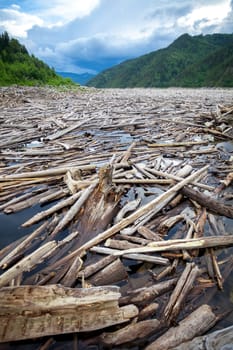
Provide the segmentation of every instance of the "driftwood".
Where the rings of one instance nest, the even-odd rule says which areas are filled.
[[[233,340],[233,326],[231,326],[224,329],[216,331],[200,337],[196,337],[192,340],[184,343],[176,347],[172,348],[174,350],[187,350],[185,349],[194,350],[215,350],[228,349],[230,350],[232,348]]]
[[[233,238],[230,234],[230,236],[216,236],[199,238],[189,239],[173,240],[163,241],[154,243],[150,243],[145,247],[136,248],[122,251],[116,252],[113,255],[120,256],[127,254],[138,253],[148,253],[168,251],[174,251],[180,249],[193,250],[191,249],[209,248],[214,247],[233,246]]]
[[[135,325],[134,323],[123,328],[117,331],[110,333],[103,333],[100,338],[100,341],[107,345],[119,345],[137,340],[137,341],[146,337],[157,331],[160,327],[160,322],[156,319],[151,319],[153,320],[148,320],[137,322]]]
[[[211,197],[209,197],[194,190],[186,187],[181,190],[182,194],[183,194],[189,198],[197,202],[204,207],[205,207],[212,212],[219,215],[223,215],[230,218],[233,218],[233,207],[231,206],[227,206]]]
[[[199,271],[198,267],[193,263],[189,264],[187,264],[174,290],[164,311],[164,315],[166,319],[169,323],[175,319],[178,315],[180,311],[182,303],[184,303],[184,301],[188,294],[192,288],[195,280],[198,275]]]
[[[179,322],[179,326],[170,328],[169,330],[156,340],[146,347],[146,350],[154,350],[152,349],[161,350],[167,350],[193,338],[204,333],[214,326],[217,321],[217,317],[216,317],[209,305],[203,305],[191,313],[188,317]]]
[[[169,339],[165,333],[171,325],[188,316],[191,310],[202,304],[216,304],[216,310],[222,311],[221,298],[218,298],[219,289],[229,288],[228,279],[232,269],[231,248],[231,223],[226,217],[232,217],[230,204],[232,199],[229,186],[232,182],[232,109],[232,91],[214,89],[208,90],[162,89],[104,90],[61,91],[49,88],[3,87],[0,91],[1,112],[0,121],[1,150],[0,157],[0,203],[2,230],[9,236],[1,235],[9,243],[11,235],[18,235],[18,226],[23,237],[5,247],[1,240],[0,261],[0,286],[5,292],[4,301],[11,296],[9,284],[13,290],[19,285],[26,289],[42,286],[60,291],[67,286],[74,293],[87,293],[89,301],[93,288],[86,292],[85,286],[119,283],[121,293],[110,307],[109,300],[97,302],[79,313],[77,308],[70,305],[70,297],[65,299],[65,308],[56,320],[58,309],[45,313],[38,311],[36,315],[50,335],[66,332],[82,332],[71,336],[74,349],[89,345],[126,348],[145,346],[160,336]],[[14,314],[3,311],[1,315],[9,325],[18,329],[9,333],[13,341],[20,333],[28,334],[34,326],[28,323],[34,311],[34,304],[23,292],[17,300]],[[41,350],[60,346],[60,337],[38,340]],[[52,296],[48,304],[41,291],[41,300],[35,307],[45,308],[57,299]],[[91,328],[79,328],[93,320]],[[122,317],[124,311],[133,313],[131,317]],[[93,310],[103,313],[94,319]],[[183,328],[184,335],[190,334],[189,328]],[[26,227],[40,223],[30,231]],[[116,318],[124,323],[117,325]],[[48,334],[41,331],[39,337]],[[21,315],[19,305],[24,307]],[[50,315],[54,317],[49,326]],[[191,332],[197,327],[194,322]],[[210,191],[208,197],[203,190]],[[111,287],[99,288],[105,291]],[[24,209],[23,213],[13,213]]]
[[[0,342],[34,338],[48,335],[61,334],[82,331],[87,332],[98,329],[125,322],[138,315],[138,309],[133,305],[119,308],[118,304],[118,300],[120,296],[119,288],[115,287],[79,289],[70,289],[55,285],[49,286],[30,286],[10,287],[2,288],[0,291],[1,298],[0,317],[1,322],[0,335]]]

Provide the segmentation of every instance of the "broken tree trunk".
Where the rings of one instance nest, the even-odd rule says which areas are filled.
[[[51,335],[78,332],[87,332],[107,327],[113,325],[125,322],[138,315],[138,310],[136,306],[130,305],[123,307],[118,307],[118,300],[120,296],[119,288],[113,286],[82,289],[73,289],[64,287],[57,285],[51,285],[47,286],[31,286],[5,287],[0,290],[0,342],[14,341],[25,339],[29,339]]]

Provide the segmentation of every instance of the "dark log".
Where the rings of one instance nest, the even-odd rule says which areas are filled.
[[[186,186],[187,187],[185,187],[181,189],[181,193],[191,199],[197,202],[202,206],[205,207],[210,211],[216,214],[228,217],[229,218],[233,218],[233,207],[231,206],[227,206],[211,197],[205,195],[201,193]]]

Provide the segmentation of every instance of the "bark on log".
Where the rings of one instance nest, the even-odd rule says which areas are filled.
[[[18,340],[29,339],[51,335],[78,332],[87,332],[107,327],[113,325],[125,322],[138,315],[138,309],[133,305],[129,305],[125,307],[118,307],[118,300],[120,296],[119,287],[107,287],[80,289],[75,289],[67,288],[56,285],[48,286],[32,286],[8,287],[0,289],[0,342],[14,341]]]

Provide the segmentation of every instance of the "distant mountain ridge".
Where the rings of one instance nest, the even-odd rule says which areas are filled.
[[[158,50],[131,60],[126,61],[102,72],[89,81],[86,85],[102,88],[150,87],[168,87],[172,86],[187,87],[233,87],[233,34],[214,34],[191,36],[188,34],[183,34],[166,48]]]
[[[86,73],[78,74],[70,72],[55,72],[59,75],[64,78],[69,78],[75,83],[77,83],[81,85],[85,85],[89,80],[95,76],[94,74]]]

